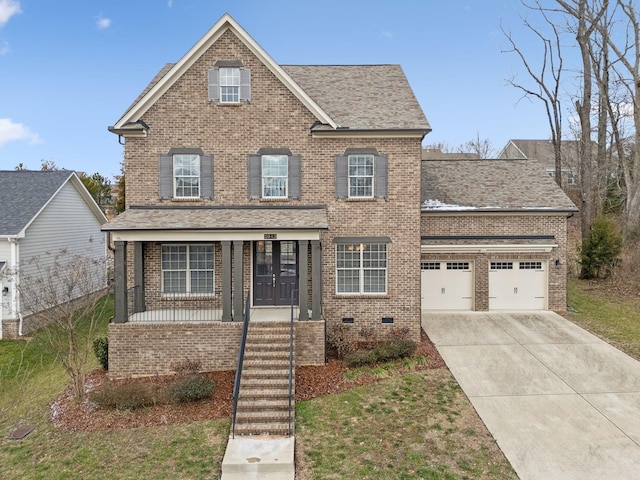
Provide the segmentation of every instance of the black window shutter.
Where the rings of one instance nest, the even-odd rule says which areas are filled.
[[[159,195],[160,199],[165,199],[173,197],[173,155],[160,155],[159,162]]]
[[[200,194],[201,198],[213,199],[213,159],[212,155],[201,155],[200,176]]]
[[[246,101],[251,102],[251,72],[249,68],[240,69],[240,86],[239,97],[240,101]]]
[[[209,101],[220,101],[219,75],[219,69],[216,68],[208,70],[208,97]]]
[[[262,183],[261,178],[261,155],[249,155],[248,162],[248,181],[249,199],[258,199],[262,197],[261,186]]]
[[[289,198],[299,200],[301,197],[301,155],[290,155],[288,161],[288,171],[289,193]]]
[[[335,166],[335,196],[339,199],[348,197],[348,155],[336,155]]]
[[[386,199],[388,196],[388,159],[386,155],[376,155],[374,158],[374,176],[375,180],[374,189],[374,196],[377,198],[382,198]]]

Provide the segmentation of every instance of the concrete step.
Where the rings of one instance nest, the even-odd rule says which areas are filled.
[[[248,342],[247,343],[245,348],[245,352],[250,351],[283,351],[288,353],[290,349],[289,342],[281,343],[269,343],[260,338],[260,341]]]
[[[252,480],[256,479],[283,480],[294,480],[295,476],[294,455],[294,437],[277,438],[259,437],[237,437],[229,440],[221,467],[221,480]]]
[[[261,359],[263,358],[255,358],[245,359],[243,366],[243,370],[250,368],[264,368],[289,369],[289,358],[268,358]]]

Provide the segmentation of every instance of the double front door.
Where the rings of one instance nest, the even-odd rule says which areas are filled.
[[[282,241],[262,240],[254,243],[253,254],[254,271],[253,276],[253,305],[261,306],[290,305],[292,292],[296,290],[298,285],[297,248],[297,241]],[[297,292],[294,299],[294,304],[297,304]]]

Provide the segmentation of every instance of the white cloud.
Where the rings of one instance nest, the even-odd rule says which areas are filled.
[[[22,12],[19,1],[15,0],[0,0],[0,27],[4,26],[9,20],[13,15],[17,14]]]
[[[1,44],[0,45],[0,56],[2,56],[7,54],[10,52],[10,48],[8,42],[7,43],[6,41]]]
[[[173,5],[173,0],[168,0],[167,4],[170,9]]]
[[[0,147],[6,143],[13,141],[27,140],[31,143],[42,143],[39,135],[33,132],[27,127],[20,123],[14,123],[11,119],[5,118],[0,118]]]
[[[102,17],[102,15],[99,15],[97,20],[96,23],[97,26],[100,30],[109,28],[111,23],[111,19]]]
[[[383,31],[382,33],[383,37],[388,38],[389,38],[389,39],[393,37],[392,33],[388,31]]]

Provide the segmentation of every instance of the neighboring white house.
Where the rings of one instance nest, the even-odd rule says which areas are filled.
[[[29,272],[37,258],[40,268],[50,266],[59,252],[65,251],[71,254],[89,257],[104,264],[107,246],[101,227],[107,219],[74,171],[0,171],[0,292],[1,297],[0,320],[0,338],[13,338],[27,334],[34,328],[29,322],[28,315],[21,303],[17,285],[21,280],[36,272]],[[95,289],[104,288],[106,281],[106,276]]]

